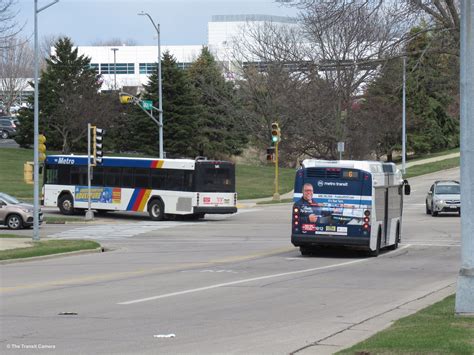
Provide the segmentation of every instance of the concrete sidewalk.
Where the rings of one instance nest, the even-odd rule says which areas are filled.
[[[0,238],[0,250],[5,250],[10,249],[21,248],[30,247],[32,244],[32,238]]]

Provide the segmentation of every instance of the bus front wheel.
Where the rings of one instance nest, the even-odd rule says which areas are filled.
[[[65,215],[70,215],[74,214],[75,210],[74,209],[74,204],[72,196],[68,194],[67,194],[60,197],[58,202],[58,206],[59,208],[61,213]]]
[[[164,214],[165,216],[164,210],[164,206],[162,202],[162,201],[156,199],[152,201],[151,201],[148,208],[149,215],[152,220],[160,221],[164,219]]]

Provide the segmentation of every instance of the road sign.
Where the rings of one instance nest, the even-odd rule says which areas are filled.
[[[148,110],[152,110],[153,105],[153,101],[151,100],[142,100],[142,105],[143,109]]]

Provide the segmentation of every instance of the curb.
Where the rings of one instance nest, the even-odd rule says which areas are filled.
[[[46,260],[61,257],[78,255],[85,254],[100,253],[105,252],[105,248],[101,246],[95,249],[82,250],[70,252],[53,254],[40,256],[25,258],[21,258],[2,260],[0,261],[0,265],[1,265],[24,262],[43,260]]]

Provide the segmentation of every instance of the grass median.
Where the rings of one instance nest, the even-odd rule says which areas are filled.
[[[474,317],[455,316],[455,296],[453,295],[412,315],[395,321],[393,325],[362,342],[352,347],[339,352],[336,354],[474,354]]]
[[[82,240],[43,240],[45,241],[33,242],[33,241],[29,244],[24,244],[24,246],[12,249],[0,250],[0,261],[4,260],[28,258],[40,256],[50,255],[71,252],[75,251],[92,250],[99,248],[100,244],[94,241]],[[23,236],[18,236],[7,234],[5,235],[1,235],[0,238],[7,238],[9,239],[16,238],[27,239]]]

